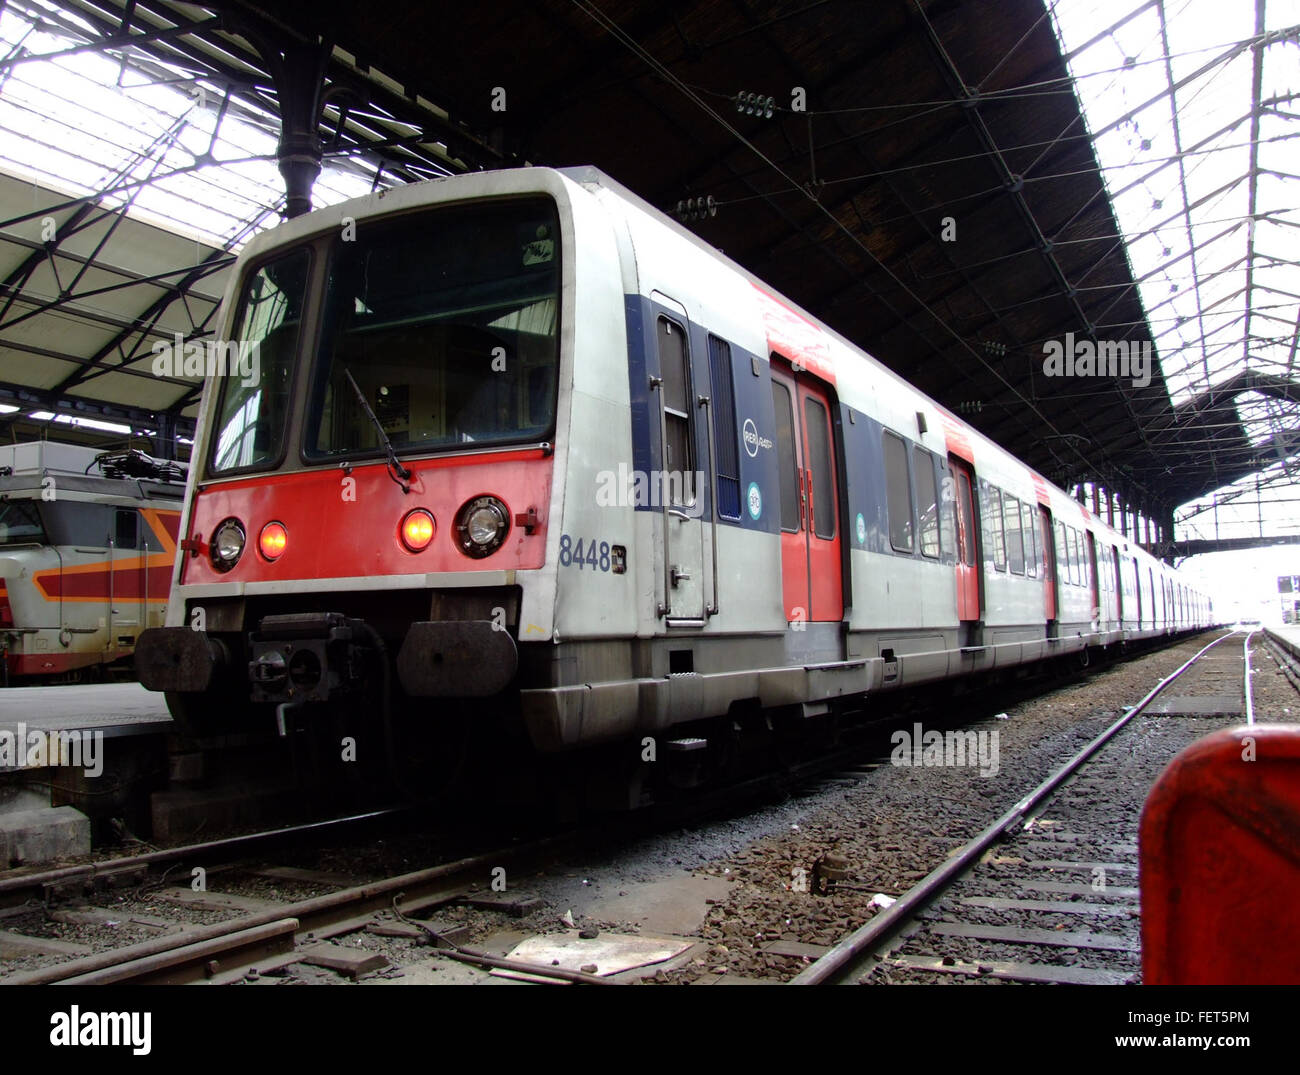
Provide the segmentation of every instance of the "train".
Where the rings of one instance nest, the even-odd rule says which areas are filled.
[[[203,391],[165,624],[143,633],[135,654],[141,683],[164,694],[178,725],[199,738],[247,726],[288,732],[331,725],[325,713],[349,708],[354,729],[406,728],[397,741],[434,743],[454,725],[500,714],[539,756],[629,743],[654,762],[674,758],[696,768],[753,724],[802,723],[858,709],[879,693],[1019,668],[1209,626],[1213,605],[1181,576],[970,426],[656,208],[594,168],[527,168],[462,175],[382,191],[280,223],[244,247],[224,298],[220,335],[257,369],[213,372]]]
[[[132,449],[101,451],[78,445],[40,441],[0,446],[0,686],[83,681],[132,672],[131,659],[140,633],[164,623],[184,489],[185,468]]]

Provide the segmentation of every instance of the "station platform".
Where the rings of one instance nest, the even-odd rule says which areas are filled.
[[[168,766],[165,737],[173,725],[163,697],[134,683],[8,688],[0,691],[0,867],[46,863],[89,852],[95,831],[106,832],[116,818],[142,828],[145,819],[136,803],[136,791],[155,785]]]
[[[1291,653],[1294,657],[1300,658],[1300,626],[1292,625],[1266,628],[1266,633]]]
[[[7,732],[16,736],[20,731],[48,733],[58,731],[97,731],[105,738],[127,735],[166,734],[172,723],[162,694],[145,690],[139,683],[104,684],[8,688],[0,692],[0,736]]]

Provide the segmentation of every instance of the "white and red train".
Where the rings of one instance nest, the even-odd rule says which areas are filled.
[[[183,469],[134,452],[100,452],[84,447],[46,441],[0,446],[0,686],[101,677],[107,667],[130,659],[139,634],[163,623],[176,549],[175,543],[183,491]]]
[[[355,700],[373,722],[396,710],[435,733],[440,716],[499,708],[514,714],[542,753],[652,735],[698,746],[751,713],[815,716],[859,704],[865,695],[1208,626],[1213,609],[1185,580],[996,445],[677,224],[595,170],[528,169],[473,174],[389,190],[290,220],[253,240],[240,255],[223,311],[223,337],[259,354],[259,378],[212,377],[203,396],[166,626],[146,633],[137,650],[138,673],[195,731],[221,731],[238,713],[305,722],[327,702]]]

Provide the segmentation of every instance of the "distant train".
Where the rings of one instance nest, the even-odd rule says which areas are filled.
[[[881,692],[1204,627],[1214,618],[1209,602],[1177,574],[969,426],[671,220],[595,170],[524,169],[467,175],[389,190],[293,219],[254,239],[241,254],[222,315],[222,338],[259,349],[260,378],[212,377],[205,388],[166,626],[140,638],[138,673],[191,731],[217,733],[250,718],[266,727],[323,726],[330,702],[350,707],[363,728],[402,723],[435,743],[454,716],[472,721],[505,711],[541,753],[660,736],[669,750],[707,758],[750,723],[831,716]]]
[[[163,622],[175,553],[175,542],[184,488],[184,469],[176,464],[160,462],[137,451],[100,452],[84,447],[46,441],[0,447],[0,685],[79,681],[102,677],[106,667],[130,658],[140,633]]]

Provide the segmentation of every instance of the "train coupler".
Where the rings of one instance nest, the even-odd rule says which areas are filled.
[[[337,613],[301,613],[263,616],[256,631],[250,634],[248,672],[252,702],[297,703],[322,701],[359,683],[365,676],[365,638],[370,633],[361,622]]]

